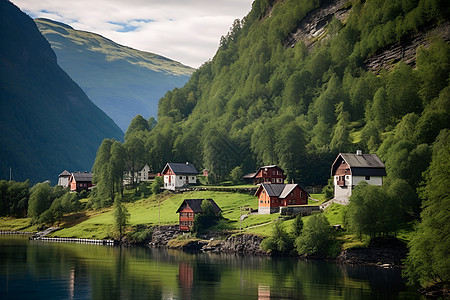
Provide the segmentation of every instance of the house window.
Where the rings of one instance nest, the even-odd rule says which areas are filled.
[[[273,170],[272,175],[275,175],[275,171],[274,172]]]
[[[303,192],[301,190],[300,195],[300,197],[303,198]]]
[[[179,179],[182,179],[182,176],[180,176]]]
[[[272,178],[272,183],[275,183],[275,178]]]
[[[370,176],[365,176],[365,180],[370,180]]]

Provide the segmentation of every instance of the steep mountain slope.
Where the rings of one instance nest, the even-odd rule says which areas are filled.
[[[450,48],[448,30],[449,9],[445,1],[435,0],[393,1],[363,0],[255,0],[250,13],[241,22],[236,20],[227,36],[222,37],[220,46],[214,58],[198,69],[184,87],[167,93],[160,101],[158,115],[159,123],[152,131],[142,136],[148,154],[148,161],[157,171],[165,161],[191,161],[197,166],[207,168],[216,180],[226,179],[233,168],[239,166],[246,172],[251,172],[261,165],[278,164],[287,171],[288,179],[306,185],[325,185],[328,179],[330,165],[339,152],[353,152],[360,149],[366,152],[377,152],[383,161],[387,161],[388,173],[402,174],[415,187],[430,158],[428,150],[441,129],[448,127],[448,88]],[[401,166],[395,164],[400,150],[411,154],[400,159],[408,162]],[[397,53],[385,55],[392,47],[398,49]],[[414,161],[421,161],[421,167],[414,168]]]
[[[34,182],[50,179],[55,184],[58,174],[65,169],[72,170],[90,170],[94,161],[97,149],[104,138],[123,139],[123,133],[115,123],[91,101],[76,83],[57,65],[56,56],[46,39],[42,36],[33,20],[23,13],[9,1],[1,0],[0,5],[0,91],[0,178],[5,179],[9,178],[9,169],[12,168],[13,179],[18,180],[30,179]]]
[[[137,50],[117,44],[112,41],[94,33],[76,30],[67,25],[47,19],[35,19],[39,29],[50,43],[57,56],[59,65],[70,75],[73,80],[79,84],[93,102],[97,105],[108,115],[125,131],[133,117],[140,114],[147,118],[151,116],[156,116],[158,101],[167,91],[185,84],[194,70],[182,64],[154,54]]]

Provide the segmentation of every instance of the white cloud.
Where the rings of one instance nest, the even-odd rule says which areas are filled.
[[[11,0],[14,4],[33,18],[42,17],[65,23],[77,29],[93,32],[104,36],[120,44],[137,49],[159,54],[194,67],[198,67],[214,55],[218,47],[221,36],[226,34],[236,18],[242,19],[250,11],[252,0],[195,0],[191,1],[181,0],[69,0],[63,1],[59,0]]]

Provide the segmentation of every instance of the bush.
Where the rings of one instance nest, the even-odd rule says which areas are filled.
[[[300,236],[295,241],[295,245],[297,250],[300,255],[316,255],[330,257],[338,256],[339,250],[339,246],[336,240],[335,233],[333,229],[330,225],[326,217],[322,213],[318,213],[312,215],[302,230]]]
[[[273,235],[263,240],[260,246],[263,251],[269,252],[273,252],[283,254],[290,254],[294,247],[294,239],[286,231],[283,226],[283,222],[284,221],[280,220],[275,223]]]
[[[126,234],[127,239],[132,243],[145,244],[146,244],[151,241],[153,231],[153,227],[148,226],[140,224],[133,227],[132,231]]]

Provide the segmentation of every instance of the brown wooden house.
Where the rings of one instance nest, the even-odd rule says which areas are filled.
[[[263,183],[259,187],[255,194],[258,198],[258,214],[267,214],[274,213],[278,212],[280,207],[295,205],[306,205],[308,202],[308,193],[302,188],[297,184],[272,184]]]
[[[179,213],[179,225],[180,231],[189,231],[192,227],[194,223],[194,219],[196,214],[203,213],[203,210],[201,206],[204,200],[209,201],[212,205],[215,213],[218,214],[223,211],[218,206],[213,199],[185,199],[176,212]]]
[[[84,190],[88,190],[93,186],[92,181],[92,173],[88,172],[73,172],[75,173],[71,173],[69,180],[69,186],[71,191],[74,192],[80,192]]]
[[[283,184],[285,179],[286,179],[286,175],[284,174],[284,170],[279,167],[276,165],[271,165],[267,166],[263,166],[258,169],[255,173],[251,173],[243,176],[244,181],[250,181],[254,183],[252,184],[270,183]]]

